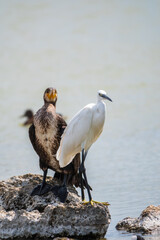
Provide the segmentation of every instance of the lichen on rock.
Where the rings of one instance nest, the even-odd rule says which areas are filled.
[[[33,188],[38,184],[42,182],[42,176],[30,174],[27,174],[22,176],[13,177],[8,180],[0,182],[0,239],[31,239],[35,238],[42,239],[47,239],[58,237],[87,238],[99,238],[104,237],[108,228],[111,218],[109,212],[108,207],[101,204],[87,205],[82,204],[81,199],[78,195],[76,189],[70,185],[67,190],[69,191],[66,203],[60,203],[58,199],[50,192],[42,196],[35,196],[31,197],[30,194]],[[53,185],[52,186],[60,184],[50,177],[47,177],[47,182]]]

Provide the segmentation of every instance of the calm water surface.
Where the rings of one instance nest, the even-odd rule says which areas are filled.
[[[160,40],[160,2],[155,0],[115,1],[104,0],[96,1],[77,1],[71,0],[65,1],[37,0],[33,1],[15,0],[0,0],[0,27],[1,31],[0,42],[0,110],[1,114],[0,129],[0,179],[6,179],[14,175],[21,175],[29,172],[33,173],[42,174],[38,164],[38,158],[33,150],[28,138],[28,129],[20,126],[23,120],[18,117],[29,107],[36,111],[42,106],[43,102],[42,96],[45,89],[49,86],[57,87],[59,97],[56,111],[64,113],[68,122],[78,110],[87,104],[96,101],[97,90],[104,89],[114,103],[107,102],[107,110],[105,126],[102,135],[91,148],[87,158],[86,165],[89,182],[93,189],[93,199],[101,201],[109,201],[112,221],[105,237],[109,240],[121,239],[130,240],[132,235],[116,231],[115,226],[118,221],[128,216],[137,217],[145,207],[151,204],[158,205],[160,197],[160,107],[160,50],[159,46]],[[159,239],[159,237],[146,236],[146,239]],[[54,174],[50,171],[50,175]]]

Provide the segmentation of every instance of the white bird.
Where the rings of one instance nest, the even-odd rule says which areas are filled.
[[[76,114],[69,123],[64,132],[61,140],[59,148],[56,155],[59,162],[60,167],[63,168],[67,166],[73,159],[76,154],[82,152],[81,163],[79,170],[81,178],[82,180],[82,174],[83,174],[87,188],[90,203],[94,202],[91,197],[90,188],[88,184],[86,175],[85,171],[84,162],[89,149],[94,142],[95,142],[102,132],[105,120],[106,106],[104,102],[105,99],[112,101],[106,94],[105,90],[99,90],[98,93],[97,103],[92,103],[87,105]],[[81,185],[82,201],[84,201],[83,181],[81,181]]]

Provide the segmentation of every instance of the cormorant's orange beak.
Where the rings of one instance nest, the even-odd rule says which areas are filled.
[[[55,101],[55,100],[57,97],[57,92],[54,92],[52,89],[52,91],[46,94],[49,100],[51,101]]]

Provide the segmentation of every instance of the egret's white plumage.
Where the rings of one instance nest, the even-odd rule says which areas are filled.
[[[100,135],[103,129],[105,118],[105,114],[106,108],[105,104],[103,100],[106,99],[112,101],[111,99],[107,97],[105,91],[101,90],[98,91],[98,96],[97,103],[93,104],[94,103],[90,104],[87,105],[76,114],[69,123],[65,130],[60,143],[60,146],[57,152],[57,160],[59,160],[60,167],[64,167],[68,165],[72,160],[75,155],[80,152],[84,149],[86,153],[91,146],[97,139]]]

